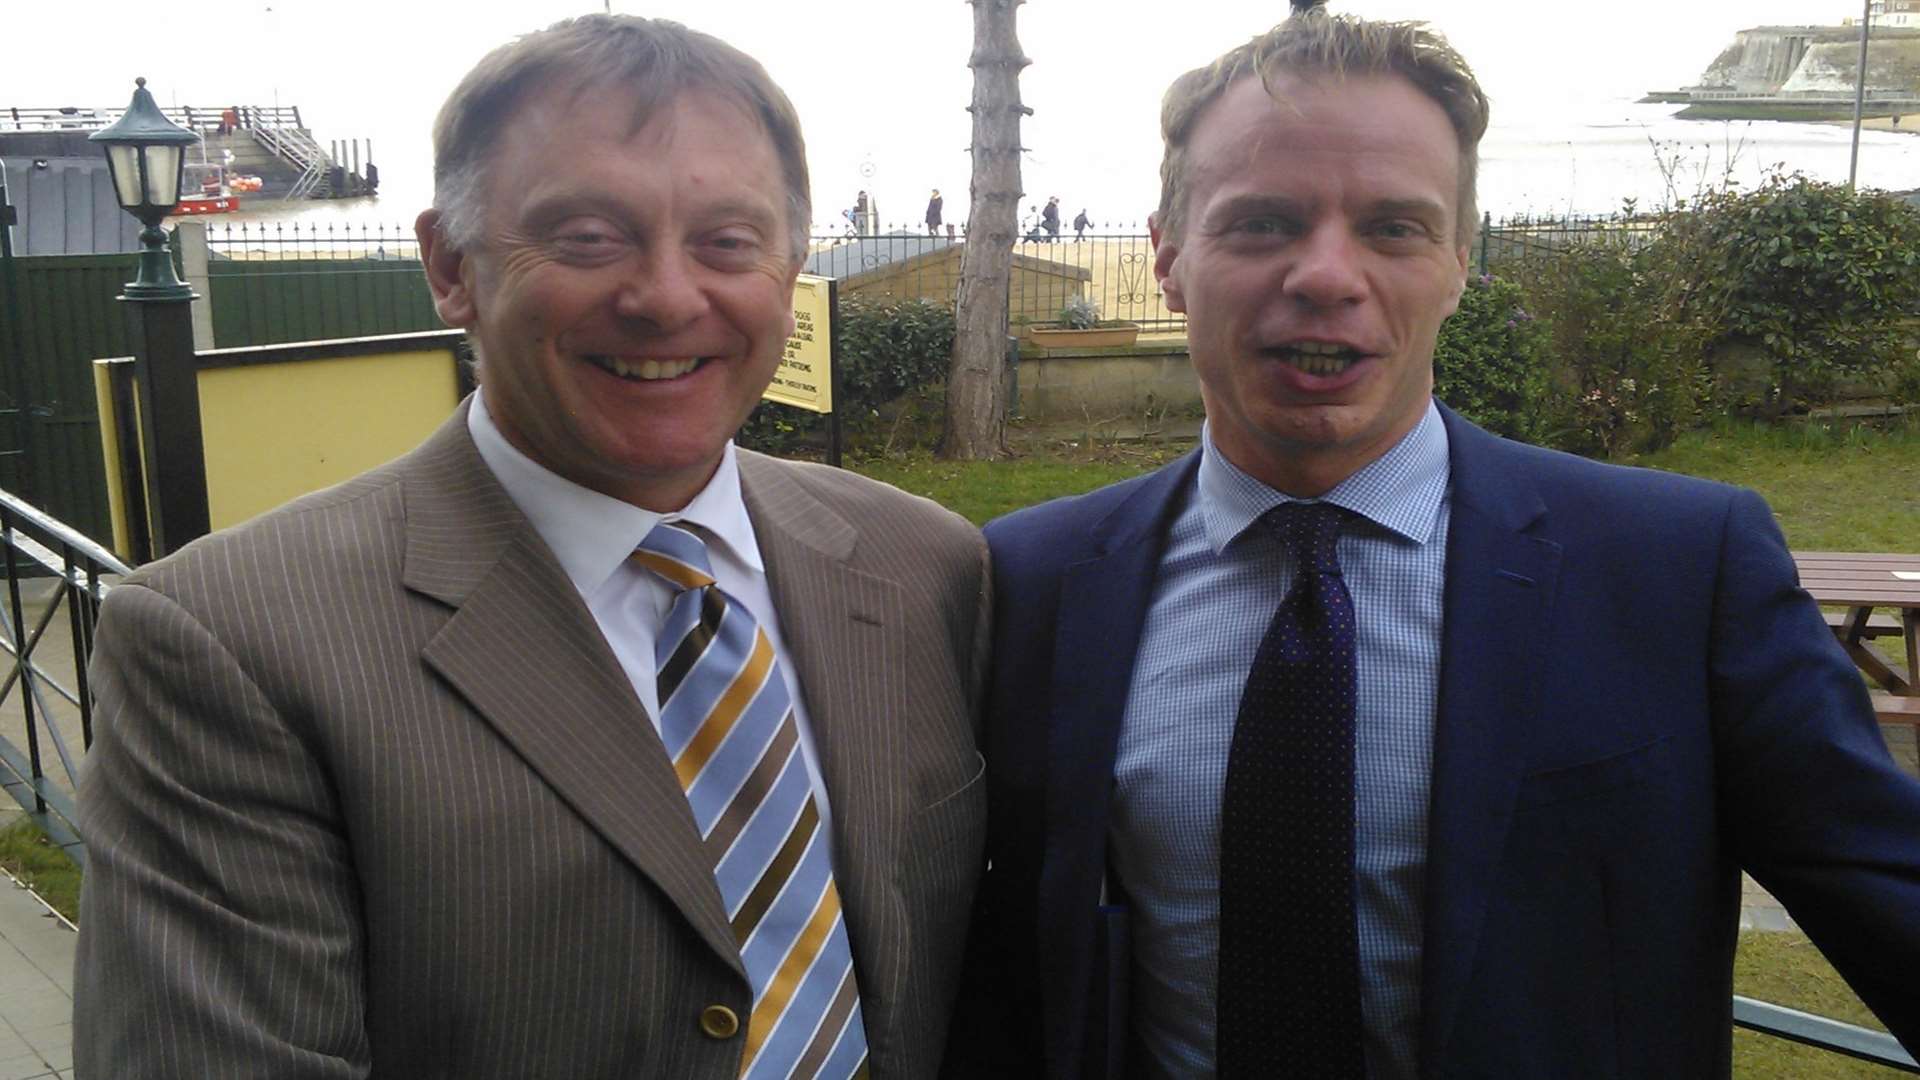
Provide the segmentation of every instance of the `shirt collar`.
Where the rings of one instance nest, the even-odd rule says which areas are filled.
[[[1450,475],[1449,439],[1436,405],[1430,399],[1425,413],[1413,429],[1385,453],[1344,480],[1319,500],[1346,508],[1415,544],[1424,544],[1434,535]],[[1210,422],[1202,427],[1202,456],[1197,480],[1203,523],[1210,546],[1219,554],[1264,514],[1278,505],[1296,500],[1251,477],[1227,460],[1211,440]]]
[[[468,429],[484,462],[526,516],[582,596],[590,597],[609,579],[655,525],[663,521],[683,521],[702,527],[710,544],[717,541],[754,573],[765,571],[741,493],[735,446],[727,442],[718,468],[705,487],[682,510],[660,515],[584,487],[538,464],[506,440],[487,408],[483,389],[475,394],[468,418]]]

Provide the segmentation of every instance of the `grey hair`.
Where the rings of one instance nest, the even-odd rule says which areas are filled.
[[[1178,77],[1166,93],[1162,110],[1163,159],[1162,190],[1157,219],[1164,233],[1178,237],[1185,213],[1187,150],[1201,114],[1238,79],[1257,75],[1271,94],[1275,78],[1284,73],[1340,77],[1349,74],[1402,76],[1444,111],[1452,128],[1460,154],[1456,232],[1458,243],[1469,243],[1479,225],[1476,196],[1478,145],[1489,124],[1490,104],[1467,63],[1439,33],[1418,22],[1384,22],[1328,13],[1323,6],[1295,4],[1295,13],[1284,22],[1204,66]]]
[[[434,209],[440,214],[439,231],[458,250],[477,244],[484,230],[483,206],[490,153],[521,103],[540,88],[557,85],[580,92],[614,85],[632,93],[640,123],[679,94],[694,89],[714,91],[735,100],[760,121],[778,157],[787,194],[788,238],[795,263],[805,256],[812,204],[804,141],[796,109],[757,61],[717,38],[667,20],[623,15],[592,14],[563,20],[493,50],[466,75],[441,108],[434,126]]]

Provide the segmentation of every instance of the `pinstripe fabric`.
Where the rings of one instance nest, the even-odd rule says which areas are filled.
[[[700,1009],[720,1003],[748,1015],[748,987],[686,797],[627,680],[568,581],[475,454],[461,414],[411,456],[143,567],[108,599],[94,655],[101,710],[80,797],[90,851],[75,988],[75,1062],[79,1076],[726,1078],[737,1076],[741,1042],[702,1035]],[[742,483],[816,731],[834,804],[833,852],[876,1077],[921,1077],[935,1072],[985,826],[973,711],[983,656],[984,549],[975,531],[932,505],[841,472],[742,454]]]

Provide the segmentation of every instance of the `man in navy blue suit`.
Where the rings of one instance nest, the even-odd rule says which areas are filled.
[[[1743,866],[1772,891],[1909,1049],[1920,1041],[1920,785],[1894,767],[1858,677],[1804,591],[1768,507],[1754,493],[1689,478],[1604,465],[1496,439],[1432,400],[1434,340],[1464,289],[1486,100],[1464,61],[1432,31],[1308,10],[1177,82],[1167,95],[1155,270],[1170,309],[1183,312],[1208,418],[1199,451],[1146,477],[1010,515],[988,527],[996,577],[996,666],[987,744],[991,839],[949,1073],[1004,1076],[1705,1077],[1729,1073],[1731,973]]]

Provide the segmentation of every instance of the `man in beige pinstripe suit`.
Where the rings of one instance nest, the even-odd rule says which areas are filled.
[[[810,215],[804,152],[793,108],[755,62],[720,42],[666,22],[589,15],[517,41],[486,57],[454,93],[435,128],[436,202],[417,227],[440,314],[472,334],[483,389],[419,449],[387,466],[203,541],[134,575],[108,598],[95,655],[100,731],[81,790],[89,853],[76,991],[76,1068],[84,1077],[733,1078],[750,1062],[755,995],[708,853],[660,732],[654,644],[675,593],[629,554],[663,521],[682,524],[711,557],[714,589],[749,611],[777,655],[831,866],[858,990],[853,1012],[809,1027],[798,1074],[915,1078],[935,1073],[984,834],[975,723],[988,589],[979,534],[937,506],[852,475],[735,450],[729,440],[768,382],[792,323],[789,299]]]

